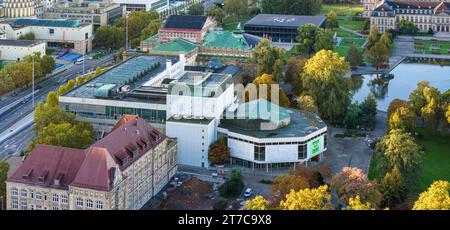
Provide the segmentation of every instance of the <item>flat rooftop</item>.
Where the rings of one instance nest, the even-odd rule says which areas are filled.
[[[44,41],[34,40],[6,40],[0,39],[0,46],[12,46],[27,47],[31,47],[44,43]]]
[[[178,57],[172,57],[143,55],[133,57],[115,66],[107,71],[78,87],[77,87],[63,95],[63,97],[71,97],[91,99],[96,99],[94,93],[95,89],[99,89],[106,86],[110,89],[115,84],[114,90],[122,86],[127,85],[129,86],[129,91],[120,98],[121,101],[142,102],[165,103],[165,99],[164,102],[157,98],[154,99],[150,98],[137,97],[132,95],[134,92],[141,93],[149,92],[151,87],[144,87],[143,85],[161,73],[166,69],[166,61],[170,60],[174,63],[178,62]],[[118,100],[118,98],[100,98],[103,100]],[[142,76],[136,79],[137,75]],[[156,67],[152,69],[151,67]]]
[[[210,72],[190,71],[186,71],[179,79],[170,83],[169,88],[169,93],[172,95],[178,95],[182,89],[175,86],[185,86],[189,87],[191,96],[208,97],[216,97],[221,95],[233,82],[233,74],[215,73]]]
[[[231,132],[239,133],[244,135],[263,139],[264,138],[280,138],[301,137],[306,136],[319,130],[327,126],[326,125],[317,114],[309,112],[293,109],[280,107],[273,104],[271,109],[279,109],[277,118],[270,117],[270,118],[261,117],[258,113],[256,117],[249,118],[247,114],[243,117],[232,119],[223,118],[220,122],[219,127],[227,129]],[[260,127],[263,122],[270,122],[278,125],[278,128],[269,130],[263,130],[254,127]],[[266,108],[257,108],[260,110],[265,111]]]
[[[327,16],[323,15],[308,16],[304,15],[292,15],[270,14],[259,14],[253,18],[246,23],[245,22],[245,26],[264,26],[287,27],[300,27],[306,24],[314,24],[318,26],[325,22]]]
[[[32,26],[53,27],[64,27],[75,28],[87,25],[82,23],[78,20],[55,19],[29,19],[24,18],[20,19],[16,19],[11,21],[4,21],[10,24],[13,28],[19,28],[28,26]]]

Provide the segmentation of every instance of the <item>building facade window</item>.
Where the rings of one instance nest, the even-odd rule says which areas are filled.
[[[103,208],[103,202],[101,201],[96,201],[96,209],[98,210],[102,210]]]
[[[40,192],[37,192],[36,195],[36,200],[41,200],[42,198],[42,196]]]
[[[18,196],[18,189],[16,188],[11,188],[11,196]]]
[[[307,145],[298,145],[298,159],[301,160],[307,158]]]
[[[77,197],[76,200],[76,206],[81,207],[83,207],[83,199],[79,197]]]
[[[53,194],[52,197],[53,202],[59,202],[59,198],[58,194]]]
[[[91,199],[87,199],[86,202],[87,209],[88,208],[92,208],[93,206],[93,201]]]
[[[21,197],[26,198],[27,196],[27,190],[25,189],[21,189]]]
[[[21,204],[21,209],[23,210],[27,210],[27,202],[26,201],[22,201]]]
[[[261,146],[255,145],[254,148],[254,159],[258,161],[265,161],[265,146]]]
[[[68,199],[67,195],[62,195],[61,197],[61,201],[63,204],[67,204],[68,203]]]
[[[18,209],[18,200],[16,199],[12,199],[12,201],[11,205],[12,209]]]

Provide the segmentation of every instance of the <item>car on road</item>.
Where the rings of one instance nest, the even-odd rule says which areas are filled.
[[[14,92],[9,96],[14,97],[16,97],[18,94],[15,92]]]
[[[212,173],[211,175],[213,178],[218,177],[218,174],[216,173]]]
[[[85,59],[79,59],[75,61],[74,64],[79,65],[83,64],[84,60]]]
[[[244,197],[247,198],[251,197],[252,193],[252,189],[251,188],[247,188],[244,193]]]

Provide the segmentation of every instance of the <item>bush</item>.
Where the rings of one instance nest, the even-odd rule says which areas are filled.
[[[232,172],[231,170],[231,175],[219,189],[220,195],[224,197],[230,198],[239,196],[244,186],[242,175],[238,171],[234,170]]]
[[[274,182],[272,180],[268,180],[263,179],[259,180],[259,183],[266,184],[271,184]]]
[[[213,210],[224,210],[226,209],[228,204],[228,200],[224,198],[220,198],[213,206]]]

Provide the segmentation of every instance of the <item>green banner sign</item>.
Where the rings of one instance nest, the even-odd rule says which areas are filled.
[[[308,152],[308,157],[313,157],[317,155],[321,152],[322,152],[323,146],[323,135],[322,135],[308,142],[307,150]]]

